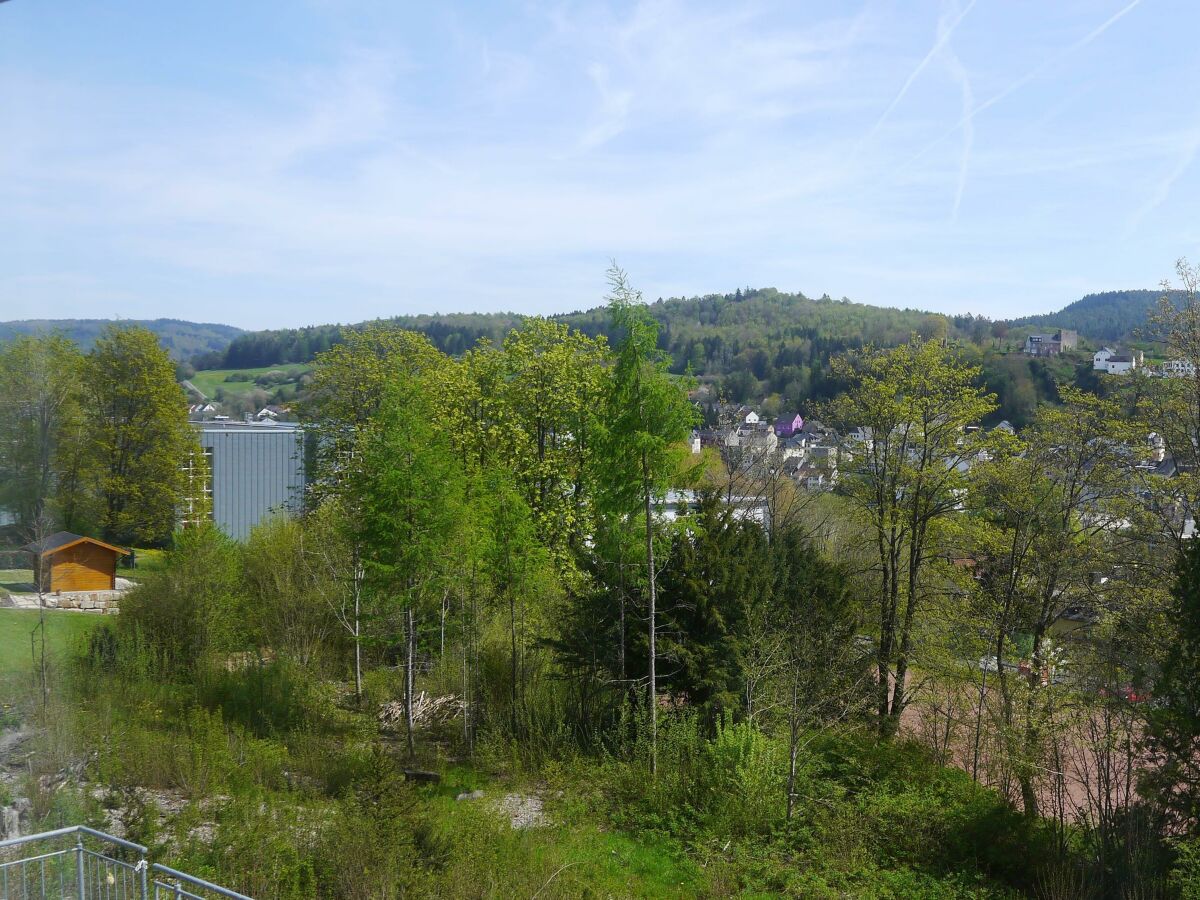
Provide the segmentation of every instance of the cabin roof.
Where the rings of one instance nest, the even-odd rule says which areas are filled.
[[[32,542],[19,549],[41,556],[51,555],[74,545],[85,542],[99,546],[122,555],[128,552],[124,549],[93,538],[62,531],[51,535],[38,541]]]

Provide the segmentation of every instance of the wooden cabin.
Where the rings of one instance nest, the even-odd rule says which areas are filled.
[[[67,532],[60,532],[20,548],[32,555],[35,580],[42,592],[115,590],[117,560],[126,554],[126,550],[95,539]]]

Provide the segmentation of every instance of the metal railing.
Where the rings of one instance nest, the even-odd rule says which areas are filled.
[[[146,847],[84,826],[66,828],[0,841],[0,900],[155,900],[212,900],[216,898],[252,900],[244,895],[149,860]]]

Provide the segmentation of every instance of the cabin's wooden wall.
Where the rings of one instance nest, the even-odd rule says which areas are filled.
[[[112,590],[115,586],[116,555],[110,551],[86,542],[65,549],[50,556],[46,562],[52,569],[50,591],[75,591]]]

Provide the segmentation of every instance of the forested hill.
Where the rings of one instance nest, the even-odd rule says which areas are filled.
[[[765,379],[772,370],[784,381],[798,380],[806,384],[814,363],[827,359],[829,354],[865,344],[890,345],[902,342],[914,331],[933,332],[945,329],[976,340],[987,334],[990,322],[970,315],[946,318],[920,311],[877,307],[824,297],[815,299],[770,288],[693,298],[659,300],[649,306],[661,326],[660,346],[671,353],[680,372],[689,365],[696,374],[715,376],[745,371],[753,379]],[[193,361],[198,368],[245,368],[307,361],[341,339],[343,329],[355,326],[332,325],[249,333],[236,338],[224,353],[207,355]],[[427,334],[441,351],[454,355],[464,352],[482,338],[499,341],[522,320],[516,313],[401,316],[386,321]],[[593,336],[607,333],[609,318],[605,307],[552,317]]]
[[[1125,290],[1090,294],[1054,313],[1012,320],[1008,324],[1014,327],[1028,327],[1052,329],[1067,328],[1099,341],[1122,341],[1144,328],[1163,294],[1163,290]]]
[[[152,320],[119,320],[121,325],[134,325],[144,327],[156,334],[173,357],[178,360],[185,360],[204,353],[223,352],[235,338],[244,333],[242,329],[224,324],[198,323],[174,319],[156,319]],[[105,326],[114,324],[112,320],[96,319],[48,319],[0,322],[0,344],[21,335],[60,332],[78,344],[85,350],[89,349]]]

